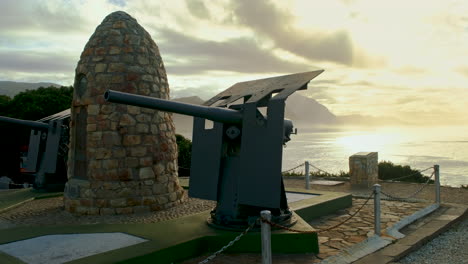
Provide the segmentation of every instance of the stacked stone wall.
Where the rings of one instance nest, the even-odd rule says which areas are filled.
[[[96,30],[85,47],[76,69],[75,90],[71,113],[71,149],[69,155],[69,179],[65,191],[65,209],[73,213],[82,214],[127,214],[169,208],[182,202],[184,189],[179,185],[177,174],[177,149],[174,126],[170,114],[149,109],[105,102],[103,95],[109,89],[165,99],[169,99],[169,88],[163,62],[157,46],[150,36],[134,19],[124,12],[115,12],[106,17]]]

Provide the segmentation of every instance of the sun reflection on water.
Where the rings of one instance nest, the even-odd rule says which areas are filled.
[[[365,151],[382,151],[391,149],[393,144],[397,144],[402,142],[404,138],[401,134],[397,133],[372,133],[366,132],[368,133],[361,133],[339,137],[336,139],[335,144],[343,148],[346,152],[351,153],[355,153]]]

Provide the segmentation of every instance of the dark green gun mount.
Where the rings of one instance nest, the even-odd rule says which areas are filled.
[[[270,210],[273,216],[272,220],[283,225],[293,225],[294,220],[288,206],[282,176],[282,146],[288,141],[293,130],[292,121],[284,119],[285,103],[287,97],[296,91],[306,89],[309,82],[324,70],[315,71],[244,82],[238,83],[210,99],[200,106],[119,92],[108,90],[104,96],[107,101],[149,108],[187,115],[194,116],[192,155],[190,179],[189,196],[204,199],[217,201],[217,206],[212,212],[209,223],[218,227],[232,229],[243,229],[259,217],[261,210]],[[214,121],[213,127],[205,127],[206,119]]]
[[[0,123],[16,126],[25,127],[31,129],[27,157],[27,161],[25,169],[30,172],[35,174],[35,178],[34,187],[38,189],[44,188],[46,183],[46,174],[52,174],[56,172],[57,168],[57,161],[59,154],[59,148],[61,141],[63,126],[63,122],[61,119],[51,120],[47,123],[35,121],[18,119],[8,117],[0,116]]]

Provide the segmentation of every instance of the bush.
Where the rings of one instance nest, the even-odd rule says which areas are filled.
[[[396,165],[389,161],[383,161],[378,163],[378,178],[381,180],[395,180],[407,182],[425,183],[429,177],[425,176],[420,172],[411,168],[411,167],[407,165],[403,166],[399,165]],[[340,171],[339,173],[328,173],[320,171],[311,171],[309,176],[316,177],[350,177],[349,172]],[[304,172],[291,171],[283,173],[283,176],[303,176]],[[433,183],[434,181],[430,179],[429,183]],[[468,184],[467,187],[461,187],[464,188],[468,188]]]
[[[348,172],[340,171],[340,172],[336,174],[332,173],[328,173],[319,171],[312,171],[308,174],[312,177],[349,177],[349,173]],[[285,172],[281,174],[284,176],[304,176],[304,172],[289,171],[291,172]]]
[[[411,168],[411,167],[407,165],[403,166],[399,165],[396,165],[389,161],[383,161],[378,164],[378,178],[382,180],[395,180],[407,182],[425,183],[429,177],[425,176],[420,172]],[[432,179],[430,182],[431,183],[435,182]]]
[[[313,171],[309,174],[313,177],[349,177],[349,172],[339,171],[341,172],[335,173],[329,173],[318,171]]]
[[[191,156],[192,142],[188,139],[181,135],[177,134],[176,135],[176,142],[178,146],[178,160],[179,172],[179,176],[188,176],[190,172],[191,162]]]

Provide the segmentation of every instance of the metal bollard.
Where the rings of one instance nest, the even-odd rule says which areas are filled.
[[[305,161],[305,175],[306,185],[306,189],[309,190],[310,188],[310,179],[309,166],[309,162],[307,161]]]
[[[439,165],[434,165],[435,183],[435,202],[438,204],[440,204],[441,200],[440,199],[440,178]]]
[[[374,187],[374,233],[379,236],[381,235],[380,220],[381,211],[380,204],[380,195],[381,185],[377,184],[375,184]]]
[[[261,224],[261,228],[262,250],[262,264],[271,264],[272,262],[271,241],[271,229],[270,224],[266,223],[262,221]],[[269,221],[271,221],[271,212],[268,210],[264,210],[262,211],[261,212],[261,217]]]

